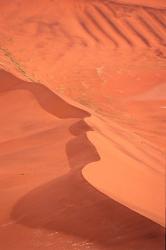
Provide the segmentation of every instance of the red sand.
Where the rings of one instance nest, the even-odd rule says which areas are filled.
[[[46,0],[40,1],[14,1],[1,1],[0,32],[0,122],[0,239],[0,247],[4,250],[55,249],[130,250],[164,249],[165,199],[164,195],[165,155],[166,140],[165,135],[166,96],[165,45],[165,1],[131,1],[95,1],[50,1]]]

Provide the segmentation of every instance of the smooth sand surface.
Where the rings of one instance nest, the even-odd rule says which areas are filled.
[[[89,249],[94,250],[152,250],[164,250],[165,202],[164,191],[165,161],[165,149],[166,145],[165,130],[166,101],[165,88],[165,40],[166,36],[164,2],[146,1],[128,1],[115,1],[68,1],[67,0],[15,1],[0,1],[2,13],[0,19],[0,162],[0,248],[4,250],[34,250],[38,249],[79,250]]]

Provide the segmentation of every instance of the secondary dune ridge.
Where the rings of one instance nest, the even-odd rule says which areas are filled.
[[[117,3],[120,4],[118,3],[123,4],[132,5],[136,5],[140,6],[138,5],[154,8],[161,8],[165,9],[166,8],[166,4],[164,0],[158,0],[160,1],[152,0],[147,1],[143,0],[106,0],[104,1]]]
[[[9,2],[0,1],[2,12],[0,19],[0,67],[6,70],[0,70],[0,190],[1,194],[0,219],[0,245],[3,250],[34,249],[76,249],[106,250],[151,249],[164,250],[164,209],[165,205],[164,194],[165,156],[165,108],[166,104],[165,87],[165,15],[164,2],[160,0],[160,5],[153,1],[104,1],[62,0],[24,1],[16,0]]]

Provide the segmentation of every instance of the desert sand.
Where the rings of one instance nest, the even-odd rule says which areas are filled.
[[[165,158],[166,138],[165,134],[166,98],[166,66],[165,39],[166,35],[165,22],[166,16],[165,1],[131,1],[127,0],[109,1],[74,1],[22,0],[1,1],[0,30],[0,198],[0,249],[5,250],[46,250],[87,250],[131,250],[164,250],[165,214]]]

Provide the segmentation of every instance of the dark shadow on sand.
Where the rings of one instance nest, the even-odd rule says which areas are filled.
[[[164,229],[158,225],[132,211],[102,194],[89,185],[83,178],[79,170],[75,170],[68,174],[37,188],[29,193],[18,202],[14,208],[11,215],[12,219],[16,220],[23,225],[34,228],[44,228],[51,231],[62,232],[71,235],[77,236],[89,241],[99,244],[110,249],[120,249],[127,250],[131,249],[138,250],[164,250]]]
[[[59,118],[65,119],[66,118],[82,118],[90,116],[91,115],[87,112],[81,109],[77,108],[72,105],[71,105],[57,95],[47,87],[44,85],[40,83],[28,82],[22,80],[3,70],[0,70],[0,93],[7,92],[5,91],[20,90],[26,90],[32,93],[42,108],[49,113]]]

